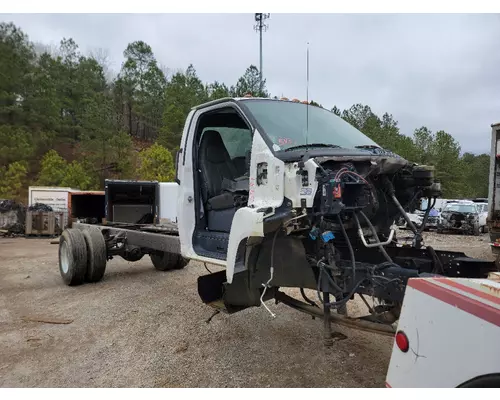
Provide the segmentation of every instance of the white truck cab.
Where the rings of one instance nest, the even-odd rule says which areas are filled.
[[[194,107],[187,117],[176,157],[176,173],[177,191],[162,190],[153,182],[114,181],[106,184],[106,223],[98,226],[79,223],[62,234],[59,247],[59,269],[64,282],[71,286],[102,279],[108,258],[119,256],[129,261],[137,261],[147,254],[157,270],[168,271],[184,268],[192,260],[220,265],[226,269],[198,277],[198,292],[203,303],[228,313],[261,306],[274,316],[264,302],[273,300],[322,319],[325,345],[333,345],[331,322],[392,336],[399,316],[408,279],[431,275],[480,278],[495,268],[494,263],[470,258],[461,252],[440,251],[424,245],[422,233],[426,223],[416,227],[405,211],[416,208],[419,196],[434,202],[441,194],[440,185],[435,181],[433,168],[415,164],[379,146],[364,134],[331,111],[295,100],[244,97],[221,99]],[[356,295],[372,297],[375,307],[367,306],[368,315],[350,319],[345,305]],[[398,242],[394,222],[400,215],[413,233],[412,245],[403,245]],[[177,217],[159,218],[169,201],[177,202]],[[126,223],[117,219],[118,210],[144,210],[145,215],[129,214]],[[285,294],[280,288],[299,288],[303,301]],[[314,299],[308,298],[303,289],[314,290]],[[176,193],[177,198],[165,199],[168,193]]]

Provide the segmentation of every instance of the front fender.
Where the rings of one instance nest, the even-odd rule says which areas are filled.
[[[226,265],[226,278],[228,283],[232,283],[233,276],[235,272],[235,265],[238,248],[242,240],[246,240],[250,237],[264,237],[263,223],[264,217],[264,212],[258,210],[255,208],[245,207],[236,211],[232,222],[228,246],[228,249]]]

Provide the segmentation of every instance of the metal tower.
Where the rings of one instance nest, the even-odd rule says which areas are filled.
[[[268,26],[263,22],[270,17],[270,13],[255,13],[255,19],[256,23],[253,28],[259,33],[260,49],[260,58],[259,75],[260,83],[259,88],[261,93],[263,90],[263,60],[262,41],[262,37],[263,31],[267,31]]]

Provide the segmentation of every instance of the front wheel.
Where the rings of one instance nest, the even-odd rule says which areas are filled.
[[[167,252],[156,252],[149,255],[156,270],[165,271],[184,268],[188,264],[188,260],[184,259],[180,254],[176,254]]]

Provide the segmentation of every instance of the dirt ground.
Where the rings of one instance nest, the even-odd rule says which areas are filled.
[[[383,387],[392,345],[391,338],[338,327],[347,339],[336,342],[331,350],[323,348],[321,322],[282,305],[269,305],[277,317],[273,320],[264,308],[249,309],[230,316],[219,314],[206,324],[213,311],[198,300],[196,278],[206,272],[203,266],[192,263],[183,270],[163,273],[154,270],[148,256],[136,263],[129,263],[118,257],[109,263],[105,277],[100,283],[73,287],[65,287],[59,275],[57,263],[57,245],[51,245],[47,239],[0,238],[0,386],[5,387]],[[440,249],[463,251],[470,256],[492,259],[486,236],[474,237],[439,235],[428,233],[426,243]],[[52,324],[23,321],[25,316],[66,319],[73,320],[68,324]],[[357,311],[358,304],[353,304],[349,311]]]

